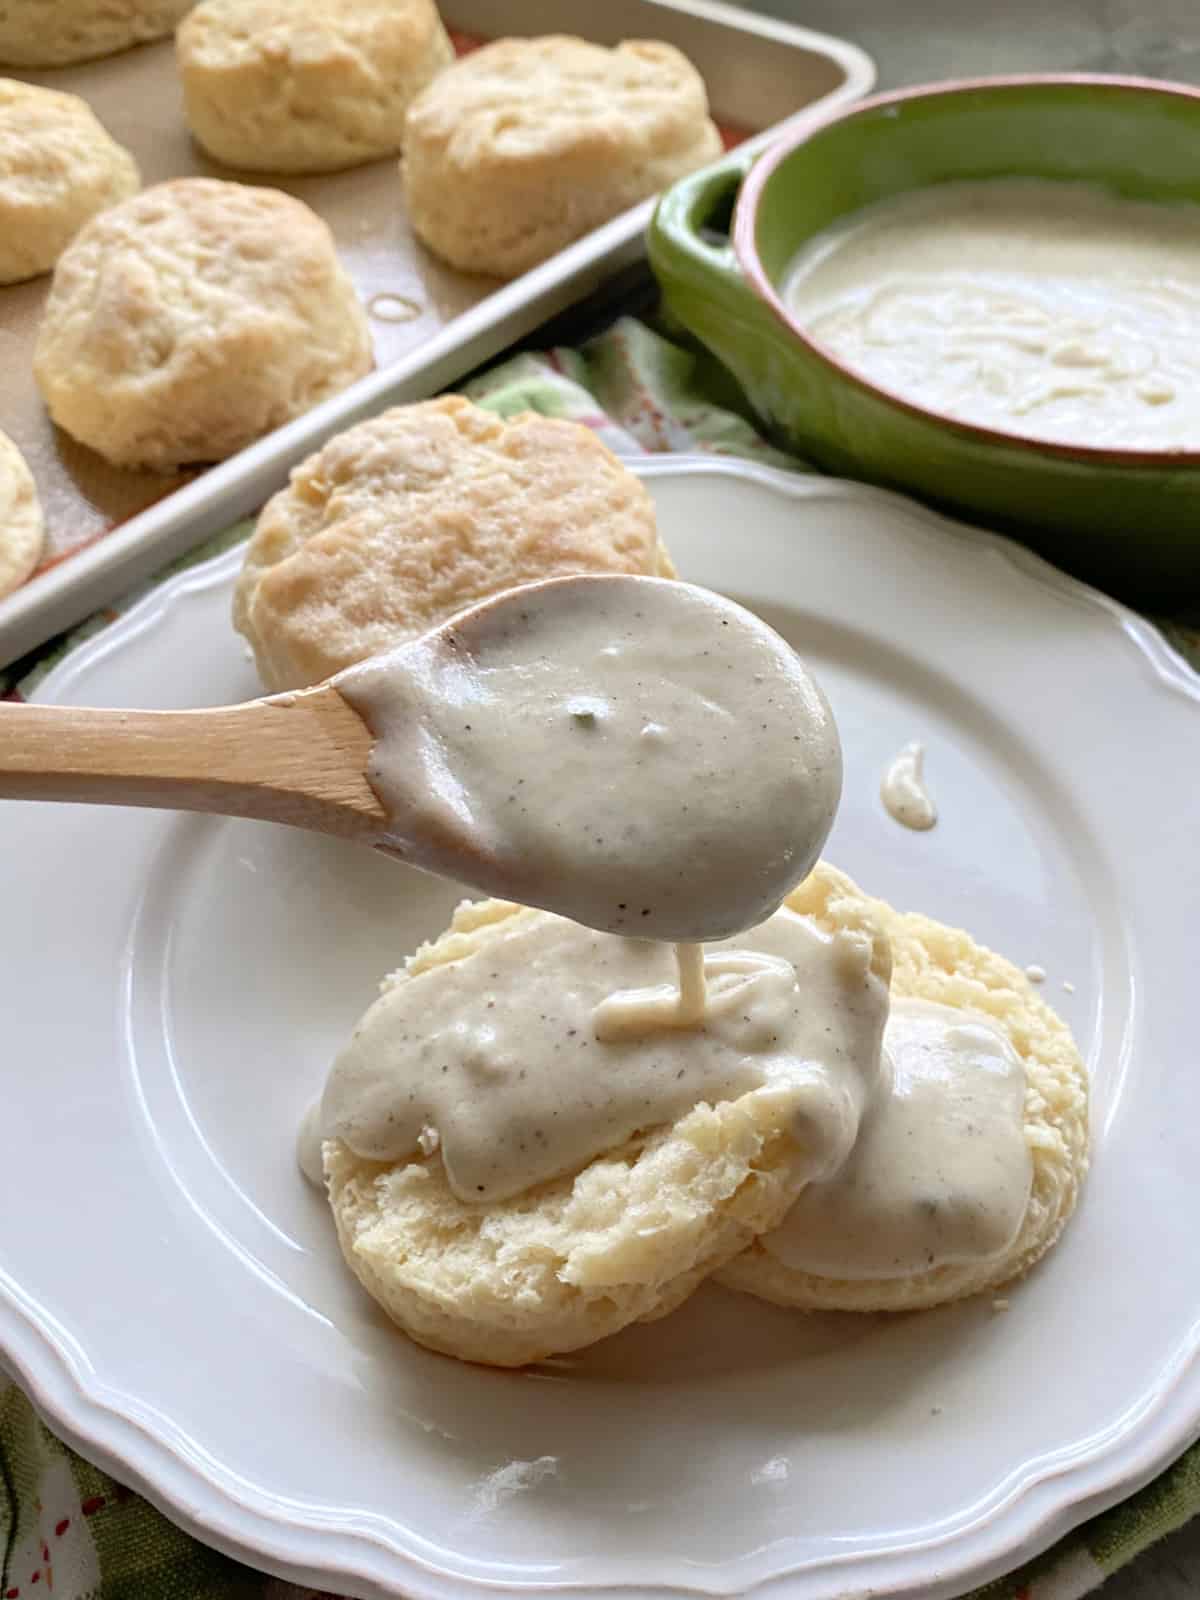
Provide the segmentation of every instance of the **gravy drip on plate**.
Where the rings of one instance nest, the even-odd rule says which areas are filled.
[[[870,380],[909,400],[965,421],[1043,440],[1088,446],[1149,450],[1200,449],[1200,206],[1128,200],[1095,186],[1049,180],[1003,178],[942,184],[874,203],[823,231],[801,249],[783,285],[783,297],[803,327],[828,350]]]
[[[482,606],[443,628],[344,672],[333,682],[376,735],[368,776],[390,815],[394,850],[417,865],[431,865],[482,891],[551,910],[596,929],[651,939],[694,942],[723,938],[764,920],[813,866],[831,826],[841,790],[841,755],[835,725],[821,690],[787,643],[751,613],[715,594],[678,582],[637,576],[554,580],[528,588],[520,605]],[[412,839],[437,840],[438,859],[423,859]]]
[[[785,908],[755,929],[703,953],[707,1001],[700,1021],[682,1019],[670,947],[648,941],[610,937],[557,917],[526,918],[469,955],[394,983],[372,1007],[332,1069],[319,1114],[325,1137],[339,1137],[362,1157],[392,1162],[415,1156],[423,1129],[435,1129],[451,1187],[460,1199],[497,1202],[588,1164],[640,1132],[673,1123],[701,1102],[716,1103],[762,1089],[784,1098],[814,1177],[832,1175],[849,1155],[876,1072],[887,1007],[887,987],[869,970],[870,940],[855,932],[826,933]]]
[[[937,811],[924,779],[924,745],[915,741],[905,745],[887,769],[881,784],[880,794],[883,805],[893,819],[911,830],[923,831],[933,827],[937,819]]]
[[[763,1247],[786,1265],[826,1277],[846,1279],[910,1277],[942,1264],[997,1258],[1011,1246],[1024,1218],[1032,1182],[1032,1161],[1024,1135],[1025,1076],[1022,1063],[1009,1041],[987,1019],[926,1001],[894,998],[884,1036],[878,1091],[866,1110],[853,1151],[835,1176],[806,1187],[781,1226],[761,1240]]]

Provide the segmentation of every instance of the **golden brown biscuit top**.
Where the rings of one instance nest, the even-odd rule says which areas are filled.
[[[251,639],[265,683],[275,690],[315,682],[502,589],[539,578],[585,572],[673,574],[658,538],[653,507],[646,489],[588,428],[528,413],[506,421],[458,396],[390,410],[336,437],[294,471],[288,487],[268,502],[249,545],[235,600],[234,624]]]

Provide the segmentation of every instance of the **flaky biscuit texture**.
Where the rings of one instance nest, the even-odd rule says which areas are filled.
[[[413,104],[407,116],[402,167],[406,202],[415,231],[434,252],[460,270],[510,278],[527,270],[591,230],[721,154],[721,138],[709,115],[704,82],[686,58],[670,44],[627,40],[610,50],[574,37],[552,36],[534,39],[502,39],[469,54],[440,76]]]
[[[97,213],[137,192],[141,178],[133,157],[109,135],[80,97],[8,79],[0,79],[0,284],[14,283],[49,271],[79,229]]]
[[[308,686],[380,650],[422,633],[475,602],[520,583],[580,573],[673,574],[647,490],[586,426],[529,413],[506,421],[458,396],[392,409],[337,436],[293,471],[289,485],[268,503],[258,520],[235,592],[234,625],[252,644],[263,685],[274,691]]]
[[[201,0],[177,32],[176,47],[188,123],[195,138],[215,159],[231,166],[260,172],[316,173],[349,167],[397,152],[402,143],[405,113],[416,96],[453,60],[453,50],[433,0]]]
[[[1,65],[30,68],[59,66],[101,58],[170,34],[194,0],[0,0],[0,61]]]
[[[54,422],[117,465],[165,470],[189,463],[219,461],[342,389],[371,368],[372,360],[367,320],[325,224],[305,204],[279,191],[207,179],[181,179],[158,185],[102,213],[84,227],[58,262],[35,350],[34,373]]]

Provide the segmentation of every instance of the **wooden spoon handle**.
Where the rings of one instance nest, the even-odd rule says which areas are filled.
[[[373,739],[365,723],[335,689],[325,687],[226,707],[187,711],[138,711],[16,704],[0,704],[0,798],[149,806],[266,819],[373,843],[382,833],[387,816],[364,775]]]

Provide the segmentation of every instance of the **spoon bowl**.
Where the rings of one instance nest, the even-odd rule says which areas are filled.
[[[0,705],[0,797],[174,808],[269,820],[353,839],[489,894],[544,907],[606,932],[689,943],[726,937],[766,918],[813,865],[828,833],[840,795],[841,756],[832,716],[819,688],[786,641],[750,612],[706,590],[672,580],[621,575],[554,578],[506,591],[314,688],[219,708],[167,712]]]

